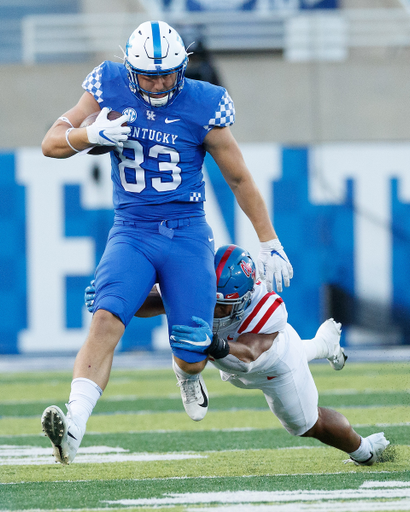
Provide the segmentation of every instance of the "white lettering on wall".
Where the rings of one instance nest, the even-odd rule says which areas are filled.
[[[392,246],[391,223],[391,178],[400,178],[399,187],[400,197],[403,201],[410,202],[410,148],[408,144],[393,143],[373,144],[326,144],[313,148],[310,153],[309,174],[309,199],[314,204],[342,204],[346,199],[346,180],[352,179],[354,183],[354,250],[355,292],[360,298],[381,300],[388,304],[392,301]],[[344,233],[336,235],[343,237]]]
[[[97,156],[95,161],[88,156],[77,156],[71,159],[59,160],[45,158],[38,148],[23,148],[16,153],[16,170],[17,182],[26,187],[26,223],[28,303],[28,329],[19,333],[19,350],[23,352],[73,350],[80,348],[86,337],[91,316],[83,307],[83,329],[67,329],[65,316],[66,300],[65,277],[69,275],[87,275],[93,273],[95,265],[95,255],[94,240],[86,237],[64,237],[64,184],[80,184],[85,194],[82,203],[92,207],[101,207],[105,201],[92,192],[92,183],[90,179],[91,167],[99,160],[103,161],[103,166],[109,165],[109,156],[104,156],[108,164]]]

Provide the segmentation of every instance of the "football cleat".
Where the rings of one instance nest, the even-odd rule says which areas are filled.
[[[201,421],[205,416],[207,412],[209,402],[207,389],[205,383],[201,374],[193,375],[192,378],[184,379],[175,372],[175,363],[173,359],[173,367],[178,381],[177,384],[180,388],[181,396],[185,410],[189,417],[194,421]]]
[[[370,456],[367,460],[363,461],[359,461],[355,460],[351,457],[351,459],[355,465],[361,465],[370,466],[376,463],[379,459],[381,455],[385,450],[390,443],[385,437],[383,432],[377,433],[371,435],[366,438],[369,442],[371,446]]]
[[[345,365],[346,361],[348,357],[345,353],[343,348],[339,346],[339,349],[337,354],[332,357],[328,358],[327,358],[329,362],[333,369],[337,371],[342,370]]]
[[[320,337],[326,344],[328,348],[328,354],[332,354],[327,359],[334,370],[338,371],[342,369],[345,365],[347,358],[343,348],[340,345],[341,327],[341,323],[335,322],[333,318],[329,318],[319,328],[316,334],[315,338]]]
[[[57,462],[66,465],[73,461],[82,440],[84,434],[80,429],[73,421],[70,416],[69,406],[67,404],[68,412],[66,417],[59,407],[53,405],[46,408],[41,419],[42,429],[46,436],[48,436],[52,444],[54,457]]]

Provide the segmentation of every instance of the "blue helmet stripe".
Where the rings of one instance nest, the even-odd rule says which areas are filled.
[[[162,64],[162,60],[161,41],[159,23],[157,22],[153,22],[151,23],[153,39],[154,59],[154,63],[157,64]]]

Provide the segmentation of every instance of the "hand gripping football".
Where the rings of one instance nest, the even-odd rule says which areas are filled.
[[[99,155],[109,153],[116,148],[113,146],[94,146],[87,154],[94,155]],[[86,118],[82,122],[80,126],[81,128],[89,126],[94,123],[96,119],[100,113],[100,110],[91,114]],[[122,114],[117,111],[111,110],[108,114],[108,119],[112,121],[122,116]],[[127,126],[126,122],[121,125],[123,126]]]

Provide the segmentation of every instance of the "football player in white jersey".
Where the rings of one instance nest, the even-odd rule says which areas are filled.
[[[300,436],[313,437],[328,445],[335,447],[349,454],[351,460],[358,465],[374,465],[389,443],[381,432],[363,438],[355,432],[346,418],[336,411],[318,406],[318,392],[308,365],[310,360],[327,358],[333,369],[340,370],[344,367],[347,357],[340,345],[341,324],[329,318],[320,327],[312,340],[302,340],[288,322],[288,316],[284,302],[276,292],[268,292],[265,284],[255,278],[256,272],[255,265],[249,253],[234,244],[218,248],[215,258],[215,268],[217,280],[217,295],[212,332],[208,324],[195,316],[198,327],[173,325],[171,339],[171,349],[182,346],[187,349],[207,354],[209,359],[220,371],[222,380],[244,389],[261,389],[271,410],[290,434]],[[136,316],[144,317],[153,316],[164,312],[160,294],[155,288]],[[92,312],[94,291],[92,286],[87,288],[85,298],[88,309]],[[199,404],[202,397],[198,394],[186,397],[193,403]]]
[[[214,271],[214,236],[205,219],[205,185],[201,171],[206,151],[212,155],[242,209],[251,221],[261,243],[259,263],[262,275],[270,288],[275,277],[277,290],[288,285],[293,273],[292,268],[273,227],[265,204],[229,128],[235,121],[235,106],[225,88],[184,77],[188,56],[180,35],[164,21],[150,21],[141,24],[130,36],[125,49],[123,62],[105,61],[90,72],[82,84],[84,92],[77,104],[57,120],[46,134],[41,147],[45,156],[59,159],[67,158],[96,146],[110,148],[115,218],[104,252],[95,274],[96,297],[90,332],[75,361],[67,416],[56,406],[47,407],[42,416],[43,430],[50,439],[56,460],[66,465],[73,460],[86,428],[86,423],[109,378],[115,348],[129,322],[146,298],[154,283],[160,283],[169,329],[174,324],[195,325],[191,316],[197,316],[212,324],[216,290]],[[189,394],[201,392],[204,398],[202,408],[185,406],[192,419],[199,420],[206,414],[206,387],[200,374],[207,361],[207,355],[182,348],[174,348],[174,368],[182,388]],[[93,113],[99,113],[92,125],[81,127],[82,122]],[[111,121],[108,114],[111,109],[121,116]],[[195,287],[187,285],[195,280]]]

